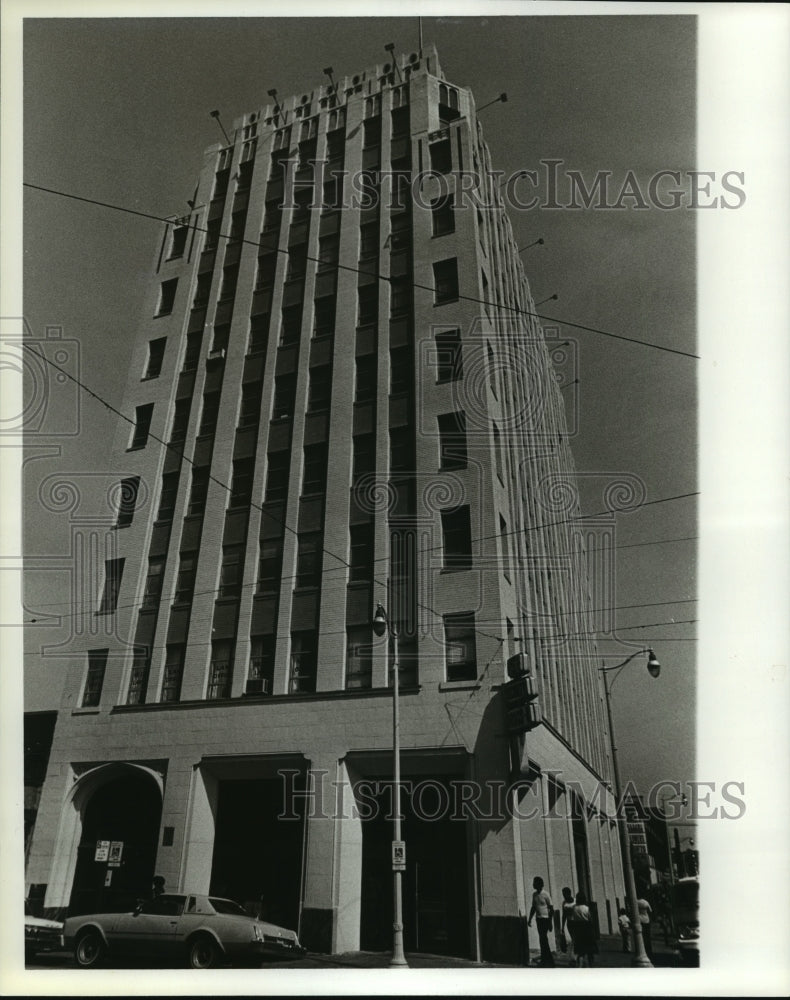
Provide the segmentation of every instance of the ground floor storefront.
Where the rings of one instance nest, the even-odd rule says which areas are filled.
[[[420,725],[406,726],[399,801],[394,797],[386,706],[366,719],[367,733],[349,741],[345,728],[321,729],[321,718],[311,717],[312,743],[303,725],[271,733],[218,723],[197,734],[186,713],[140,713],[134,717],[134,746],[120,725],[96,729],[92,755],[77,756],[73,728],[59,735],[44,790],[27,873],[28,893],[51,916],[132,908],[138,899],[150,895],[154,875],[164,878],[167,890],[229,896],[266,920],[297,930],[302,944],[314,953],[380,952],[392,946],[392,840],[396,800],[400,805],[407,862],[402,877],[405,950],[486,962],[522,963],[535,943],[526,926],[534,876],[542,876],[558,908],[563,885],[584,890],[595,905],[602,934],[616,930],[616,911],[624,896],[612,803],[585,765],[547,729],[536,730],[517,768],[494,738],[461,745],[433,744],[420,735]]]

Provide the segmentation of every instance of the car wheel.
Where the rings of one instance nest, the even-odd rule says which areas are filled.
[[[75,951],[75,960],[78,965],[85,968],[95,967],[100,964],[105,954],[106,948],[104,941],[99,933],[94,930],[89,930],[80,937],[77,943]]]
[[[188,952],[188,967],[196,969],[209,969],[216,965],[220,956],[220,951],[214,939],[207,935],[201,935],[189,941]]]

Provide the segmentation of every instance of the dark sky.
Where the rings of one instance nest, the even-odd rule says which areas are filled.
[[[417,18],[171,19],[109,19],[27,20],[24,33],[25,111],[24,178],[27,182],[160,216],[186,212],[204,149],[221,138],[209,111],[218,108],[227,129],[235,117],[264,105],[273,86],[282,97],[321,84],[323,67],[332,65],[336,78],[385,60],[388,41],[405,53],[417,48]],[[495,168],[541,170],[541,160],[562,160],[560,171],[579,170],[589,185],[598,171],[608,171],[616,193],[632,170],[642,190],[657,171],[695,168],[696,31],[694,17],[507,17],[423,18],[424,41],[436,43],[446,78],[473,89],[478,107],[506,90],[509,102],[495,104],[480,113]],[[695,354],[695,211],[636,207],[626,199],[624,209],[510,210],[518,245],[546,240],[522,255],[536,302],[557,293],[540,311],[552,317]],[[651,681],[638,660],[624,672],[615,689],[615,716],[624,773],[645,789],[660,779],[686,780],[694,776],[695,648],[695,604],[696,499],[657,503],[617,516],[614,591],[617,625],[628,642],[654,646],[663,668],[659,681]],[[81,377],[99,394],[120,407],[127,363],[160,230],[155,222],[28,189],[25,193],[25,314],[36,336],[53,323],[79,342]],[[642,482],[648,502],[695,492],[696,484],[696,364],[695,359],[561,325],[559,335],[571,344],[580,384],[567,392],[584,512],[599,512],[606,483],[626,475]],[[55,471],[106,472],[115,420],[100,403],[81,397],[81,435],[64,443],[61,457],[35,461],[28,479],[27,542],[30,553],[56,558],[69,552],[67,518],[43,509],[35,494],[41,481]],[[27,656],[28,709],[54,707],[59,703],[59,666]],[[62,594],[47,573],[31,573],[27,595],[30,611],[43,611]],[[600,647],[610,664],[639,647],[604,643]],[[50,641],[43,629],[31,629],[30,642]]]

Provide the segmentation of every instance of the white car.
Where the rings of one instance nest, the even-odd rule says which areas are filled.
[[[78,915],[66,919],[64,929],[65,946],[74,951],[76,964],[84,968],[95,967],[107,956],[134,956],[185,962],[189,967],[203,969],[236,959],[244,961],[259,960],[266,956],[282,958],[297,958],[304,954],[295,932],[251,917],[234,901],[218,897],[195,894],[166,893],[141,903],[131,912]]]
[[[64,923],[35,916],[30,912],[30,908],[27,900],[25,900],[25,954],[27,958],[39,953],[63,949],[63,937]]]

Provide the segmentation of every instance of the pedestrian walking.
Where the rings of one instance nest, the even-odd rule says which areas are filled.
[[[637,899],[638,913],[638,917],[641,927],[642,936],[646,954],[652,963],[653,957],[651,935],[651,923],[652,909],[648,901],[641,897]]]
[[[561,933],[565,935],[567,943],[567,951],[569,964],[573,966],[577,965],[577,957],[574,940],[573,913],[575,902],[572,890],[568,887],[563,887],[562,892],[563,897],[562,908],[562,912]]]
[[[573,910],[574,932],[574,946],[578,961],[577,965],[591,967],[594,963],[594,957],[598,950],[594,924],[591,912],[588,905],[585,893],[581,889],[576,896],[576,903]]]
[[[622,940],[622,948],[623,952],[628,953],[630,949],[631,921],[625,908],[621,907],[619,911],[618,924]]]
[[[548,939],[548,935],[553,923],[553,905],[549,895],[544,889],[544,881],[539,875],[533,879],[533,890],[532,903],[528,918],[528,926],[531,926],[533,915],[536,919],[540,946],[540,954],[539,965],[553,967],[555,963]]]

